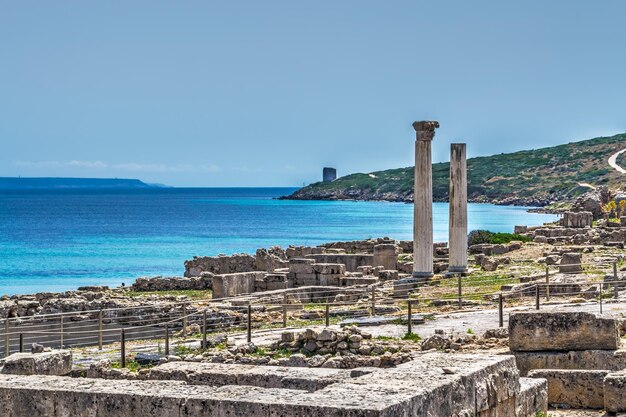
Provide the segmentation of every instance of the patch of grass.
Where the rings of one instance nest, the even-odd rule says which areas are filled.
[[[468,334],[474,334],[474,332],[472,328],[468,328],[466,332]]]
[[[293,353],[287,349],[281,348],[283,349],[280,349],[273,351],[271,356],[273,360],[274,359],[278,359],[283,358],[290,357]]]
[[[257,347],[255,351],[252,353],[250,353],[251,356],[264,357],[268,355],[268,351],[266,348],[262,347]]]
[[[126,369],[130,370],[132,372],[137,372],[141,369],[146,369],[152,367],[150,366],[143,366],[141,365],[137,362],[133,360],[127,360],[126,363]],[[121,362],[117,361],[119,362],[111,362],[111,368],[118,369],[122,369],[121,364]]]
[[[407,333],[403,336],[402,340],[406,340],[416,342],[418,342],[422,339],[421,338],[418,334],[414,333]]]
[[[198,354],[200,350],[192,348],[188,346],[183,344],[179,344],[174,347],[174,351],[177,356],[183,356],[191,354]]]

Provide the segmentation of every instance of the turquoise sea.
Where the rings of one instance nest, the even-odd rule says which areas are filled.
[[[80,191],[76,190],[0,192],[0,294],[11,294],[69,290],[84,285],[118,285],[132,282],[137,276],[154,275],[183,275],[183,262],[195,255],[212,255],[242,252],[254,253],[256,248],[277,245],[314,245],[326,242],[387,236],[398,239],[411,239],[412,225],[412,205],[402,203],[330,201],[286,201],[273,198],[291,193],[295,188],[165,188],[161,189],[112,191]],[[483,204],[469,204],[469,228],[511,232],[516,224],[538,225],[556,218],[552,215],[526,213],[528,208],[498,206]],[[448,205],[437,202],[434,206],[434,232],[436,241],[447,241]]]

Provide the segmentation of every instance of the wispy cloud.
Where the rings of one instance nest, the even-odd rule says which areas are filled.
[[[142,163],[134,162],[116,163],[112,164],[99,161],[82,161],[78,160],[62,161],[25,161],[19,160],[12,163],[18,167],[33,169],[47,169],[76,168],[90,170],[109,170],[135,172],[216,172],[220,170],[219,166],[212,164],[178,164],[174,165],[155,163]]]

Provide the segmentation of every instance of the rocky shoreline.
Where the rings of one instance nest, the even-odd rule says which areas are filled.
[[[382,192],[374,191],[367,189],[311,190],[313,189],[303,188],[290,195],[278,197],[281,200],[310,200],[333,201],[374,201],[401,202],[409,204],[413,203],[413,193]],[[470,194],[468,197],[468,203],[490,204],[506,206],[545,207],[556,202],[554,201],[536,197],[531,197],[527,198],[514,196],[490,197],[480,194]],[[448,198],[437,198],[436,195],[433,199],[434,202],[448,202]],[[561,210],[555,210],[554,211],[561,212]]]

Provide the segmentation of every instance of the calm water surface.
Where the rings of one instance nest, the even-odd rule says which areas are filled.
[[[272,199],[293,192],[293,188],[204,188],[200,189],[168,189],[117,191],[50,191],[0,192],[0,294],[10,294],[68,290],[83,285],[118,285],[143,275],[183,275],[183,261],[195,255],[211,255],[245,252],[253,253],[257,248],[275,245],[314,245],[331,241],[387,236],[398,239],[412,239],[412,204],[377,202],[286,201]],[[526,213],[527,208],[469,204],[469,228],[511,232],[516,224],[538,225],[556,218],[552,215]],[[436,203],[434,207],[434,232],[436,241],[447,241],[448,204]]]

